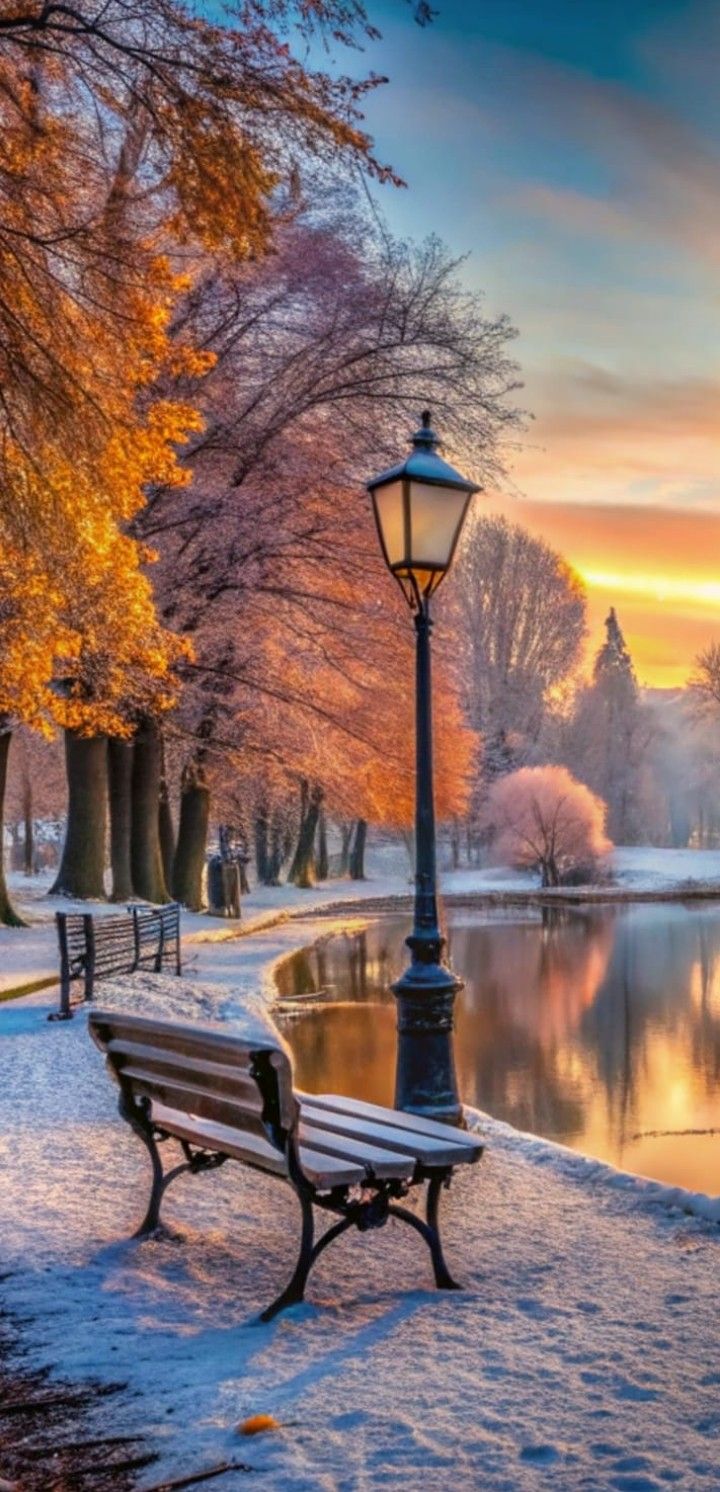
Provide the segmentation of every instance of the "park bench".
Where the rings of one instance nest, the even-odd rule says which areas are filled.
[[[160,973],[168,963],[179,976],[181,972],[180,928],[180,907],[176,902],[161,906],[132,906],[122,915],[97,917],[87,913],[56,913],[61,968],[60,987],[60,1007],[54,1018],[68,1019],[71,1015],[71,984],[83,980],[85,1001],[92,1000],[96,980],[135,972],[144,968]]]
[[[260,1317],[266,1322],[286,1307],[302,1300],[308,1275],[318,1256],[332,1241],[355,1225],[361,1232],[381,1227],[393,1216],[417,1231],[429,1247],[437,1288],[458,1289],[443,1258],[438,1219],[440,1193],[458,1164],[478,1161],[484,1147],[476,1136],[431,1120],[338,1095],[311,1095],[293,1090],[291,1063],[284,1049],[270,1040],[249,1042],[211,1026],[183,1024],[107,1010],[93,1010],[89,1017],[90,1031],[120,1089],[119,1112],[147,1147],[152,1165],[152,1187],[146,1214],[134,1237],[145,1237],[159,1228],[161,1199],[170,1182],[183,1173],[199,1174],[222,1166],[229,1158],[284,1180],[295,1190],[301,1207],[300,1253],[290,1283]],[[411,1188],[427,1182],[425,1219],[400,1204]],[[169,1139],[179,1142],[184,1159],[166,1169],[158,1147]],[[315,1241],[314,1206],[339,1218]]]

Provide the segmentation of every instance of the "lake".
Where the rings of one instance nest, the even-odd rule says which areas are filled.
[[[456,1063],[462,1100],[524,1130],[562,1143],[627,1170],[715,1195],[720,1193],[720,905],[668,903],[643,905],[511,909],[447,907],[447,932],[452,964],[467,982],[456,1003]],[[395,1052],[395,1001],[388,987],[408,961],[403,941],[410,927],[407,916],[383,915],[360,929],[332,935],[287,960],[278,971],[279,1022],[294,1051],[297,1084],[312,1091],[339,1091],[384,1104],[393,1104]]]

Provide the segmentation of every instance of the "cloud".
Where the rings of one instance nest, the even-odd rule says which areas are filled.
[[[612,79],[596,77],[555,60],[507,48],[498,48],[507,108],[516,110],[516,129],[530,132],[534,148],[523,153],[533,168],[518,185],[503,188],[501,203],[562,233],[618,244],[649,242],[655,255],[660,247],[680,246],[696,260],[715,269],[720,261],[720,153],[711,140],[679,112],[678,106]],[[557,178],[558,171],[573,178],[570,184]]]
[[[720,380],[701,377],[664,379],[624,375],[579,359],[567,359],[528,378],[528,400],[536,415],[530,437],[513,463],[512,479],[529,498],[561,497],[570,500],[627,502],[640,497],[646,507],[654,503],[704,508],[720,503],[720,474],[718,470],[718,412],[720,408]]]

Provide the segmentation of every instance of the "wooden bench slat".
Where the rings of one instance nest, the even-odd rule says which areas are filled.
[[[114,1065],[123,1072],[127,1067],[139,1067],[152,1074],[174,1080],[188,1079],[190,1086],[217,1092],[223,1096],[236,1098],[244,1109],[261,1115],[263,1107],[262,1098],[255,1081],[247,1070],[207,1059],[203,1060],[182,1056],[164,1049],[121,1038],[114,1038],[108,1043],[107,1052]]]
[[[278,1043],[260,1038],[249,1044],[238,1036],[204,1023],[183,1026],[173,1021],[100,1009],[90,1014],[89,1027],[94,1041],[105,1053],[111,1041],[133,1042],[141,1046],[150,1046],[158,1054],[166,1053],[179,1061],[189,1060],[198,1063],[216,1063],[231,1070],[238,1079],[244,1079],[263,1100],[267,1120],[288,1129],[296,1122],[298,1106],[292,1091],[292,1072],[288,1056]],[[178,1100],[174,1107],[188,1107],[187,1102]],[[194,1078],[189,1086],[198,1088]]]
[[[153,1046],[199,1058],[207,1057],[211,1060],[225,1053],[240,1070],[248,1069],[255,1053],[262,1052],[284,1056],[270,1040],[247,1042],[240,1037],[199,1022],[191,1026],[184,1026],[172,1021],[145,1016],[138,1016],[124,1012],[98,1008],[92,1012],[90,1020],[91,1033],[95,1036],[96,1031],[106,1029],[109,1039],[117,1037],[142,1040],[143,1033],[150,1037]],[[98,1044],[104,1047],[105,1043],[102,1039]]]
[[[328,1191],[337,1186],[352,1186],[361,1185],[367,1180],[365,1169],[359,1164],[325,1153],[317,1151],[311,1147],[301,1144],[299,1148],[300,1163],[305,1177],[319,1192]]]
[[[482,1148],[482,1141],[477,1135],[471,1135],[464,1131],[421,1116],[387,1108],[345,1095],[329,1094],[311,1094],[296,1089],[296,1095],[302,1104],[308,1103],[315,1107],[343,1114],[355,1115],[419,1134],[446,1140],[449,1130],[453,1142],[462,1147],[480,1152]]]
[[[301,1119],[299,1130],[300,1143],[308,1146],[319,1152],[335,1156],[364,1166],[369,1173],[381,1179],[395,1178],[406,1179],[411,1178],[416,1168],[416,1158],[409,1153],[403,1154],[356,1139],[316,1128]]]
[[[278,1175],[287,1176],[285,1157],[271,1146],[258,1143],[252,1137],[241,1134],[229,1127],[205,1121],[195,1123],[191,1117],[155,1103],[152,1107],[153,1122],[168,1132],[201,1148],[206,1145],[217,1149],[223,1153],[264,1169],[268,1168]],[[362,1184],[365,1179],[365,1172],[362,1166],[300,1146],[300,1160],[304,1173],[318,1190],[329,1190],[335,1186],[350,1186]]]
[[[452,1166],[475,1159],[473,1151],[468,1147],[454,1142],[453,1133],[449,1126],[447,1135],[443,1139],[423,1135],[409,1129],[373,1122],[351,1114],[343,1114],[316,1107],[304,1101],[301,1105],[301,1119],[317,1129],[363,1141],[405,1154],[412,1154],[423,1166],[438,1167]]]
[[[283,1152],[277,1149],[262,1135],[252,1133],[205,1118],[194,1119],[192,1115],[175,1109],[158,1101],[153,1101],[151,1111],[153,1123],[173,1136],[183,1139],[199,1148],[208,1147],[279,1175],[287,1177],[287,1163]]]
[[[226,1125],[244,1132],[246,1128],[258,1133],[265,1133],[265,1128],[256,1109],[247,1108],[239,1101],[223,1098],[210,1091],[160,1077],[140,1067],[128,1066],[122,1069],[122,1077],[132,1083],[133,1092],[169,1107],[198,1117]]]

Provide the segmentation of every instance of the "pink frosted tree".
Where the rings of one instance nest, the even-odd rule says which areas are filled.
[[[540,869],[543,887],[558,886],[571,871],[594,864],[611,849],[611,843],[605,833],[606,804],[561,766],[543,766],[522,769],[497,780],[490,789],[487,805],[487,825],[493,837],[493,855],[498,862],[520,868]]]

